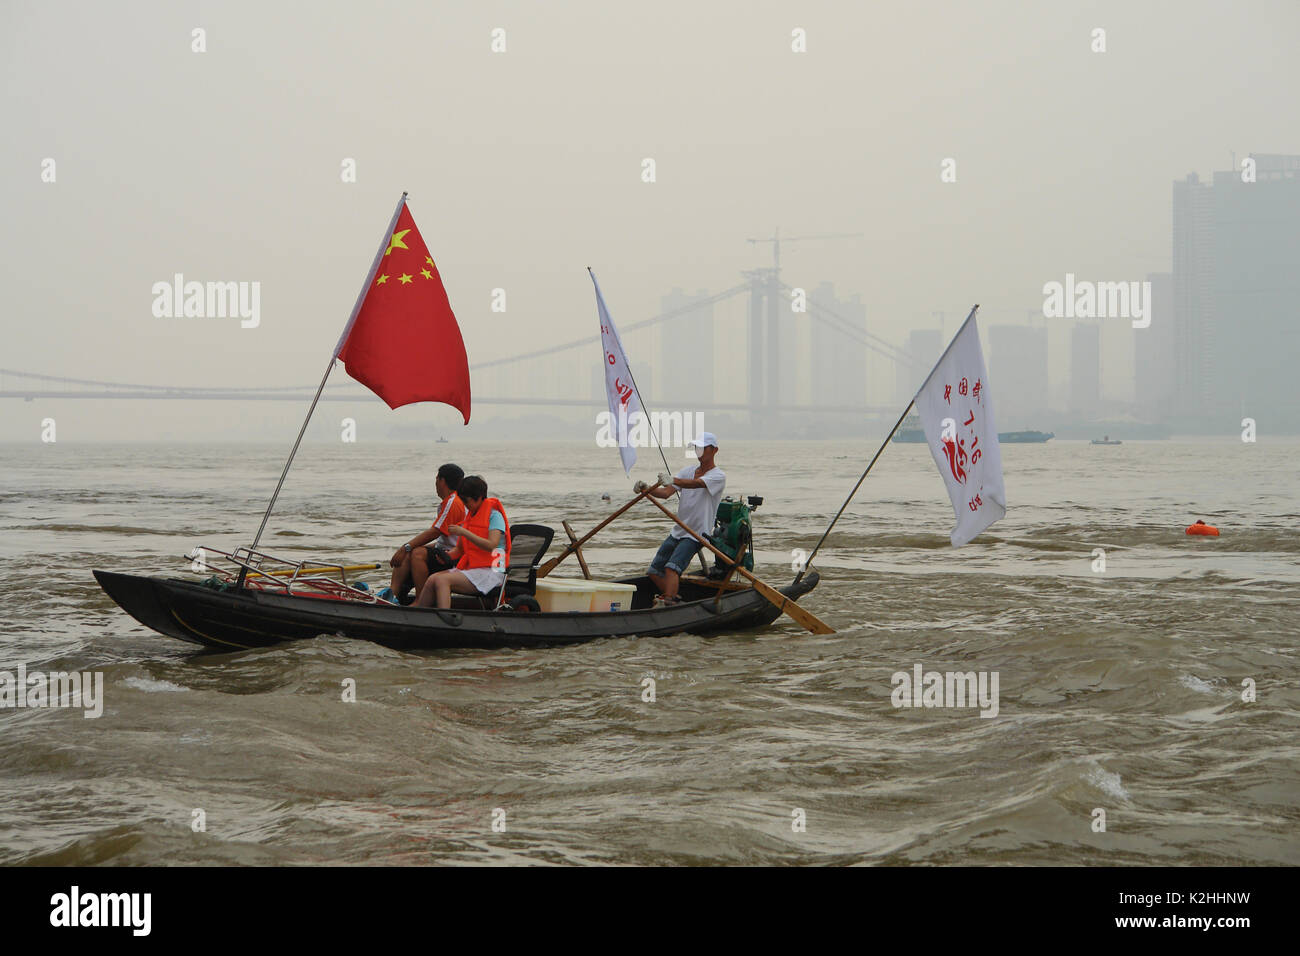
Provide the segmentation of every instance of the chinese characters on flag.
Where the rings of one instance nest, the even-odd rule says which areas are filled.
[[[616,328],[609,314],[594,273],[589,269],[596,295],[601,335],[604,373],[613,435],[616,439],[626,474],[630,474],[630,470],[637,459],[636,448],[629,438],[629,418],[635,413],[639,419],[642,411],[639,396],[632,380],[627,360]]]
[[[951,536],[953,547],[964,545],[1005,515],[1006,505],[1000,450],[974,309],[914,400],[929,447],[947,489],[957,517]]]

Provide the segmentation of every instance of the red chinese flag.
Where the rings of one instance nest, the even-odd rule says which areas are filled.
[[[392,408],[423,401],[443,402],[461,411],[466,425],[470,419],[471,397],[467,356],[460,330],[437,269],[403,198],[386,242],[336,351],[349,375],[372,390]]]

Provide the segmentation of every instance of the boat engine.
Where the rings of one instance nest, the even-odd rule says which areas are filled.
[[[727,495],[719,504],[713,531],[709,536],[711,543],[729,557],[734,559],[742,547],[748,545],[740,565],[751,572],[754,566],[752,548],[752,527],[751,514],[764,502],[761,496],[750,496],[743,501]],[[715,554],[713,565],[709,572],[709,578],[722,579],[727,573],[728,567]]]

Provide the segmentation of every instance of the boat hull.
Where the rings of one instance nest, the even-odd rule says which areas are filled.
[[[402,650],[527,647],[574,644],[605,637],[657,636],[755,628],[772,623],[782,612],[751,588],[728,591],[716,602],[713,590],[683,583],[683,596],[696,598],[674,606],[593,613],[516,613],[511,611],[445,610],[360,603],[250,589],[220,590],[184,580],[94,570],[95,577],[107,594],[136,620],[158,633],[210,648],[235,651],[336,634]],[[793,600],[813,590],[820,577],[811,569],[800,582],[778,590]],[[653,587],[645,577],[624,580],[638,586],[638,598],[632,605],[647,604]]]

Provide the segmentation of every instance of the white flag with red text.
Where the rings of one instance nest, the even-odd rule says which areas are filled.
[[[600,326],[605,380],[611,421],[610,426],[612,437],[616,439],[625,473],[629,474],[637,459],[636,450],[629,437],[630,427],[636,423],[632,416],[641,417],[640,399],[632,380],[626,357],[617,330],[610,317],[594,272],[589,270],[595,288]]]
[[[914,399],[932,455],[946,486],[957,517],[950,539],[954,548],[967,543],[1007,513],[999,442],[975,315],[974,309]]]

